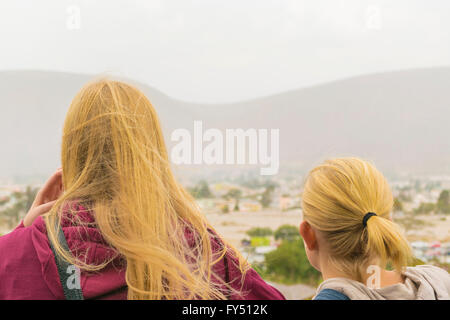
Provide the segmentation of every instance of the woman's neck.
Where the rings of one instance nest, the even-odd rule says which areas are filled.
[[[363,277],[362,281],[357,279],[356,275],[350,275],[342,272],[333,267],[331,263],[322,263],[321,266],[321,270],[322,276],[324,281],[328,279],[335,278],[344,278],[349,279],[360,282],[369,287],[374,288],[380,288],[401,283],[404,283],[404,279],[402,275],[395,271],[391,271],[383,269],[377,266],[370,272],[361,276]],[[369,268],[365,268],[365,270],[370,270]],[[379,279],[376,278],[379,277]]]

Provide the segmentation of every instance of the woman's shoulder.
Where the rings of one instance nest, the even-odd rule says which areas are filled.
[[[22,222],[13,230],[0,238],[0,265],[7,263],[11,263],[15,261],[20,261],[23,259],[32,260],[36,255],[36,244],[43,241],[47,243],[47,239],[45,229],[45,224],[42,218],[40,217],[30,226],[26,228]]]
[[[439,267],[431,265],[419,265],[412,267],[407,267],[404,273],[408,276],[420,276],[426,278],[428,282],[435,283],[439,283],[443,284],[447,287],[450,293],[450,274],[445,270]]]
[[[26,247],[31,238],[31,229],[24,226],[23,221],[14,229],[10,232],[0,237],[0,250],[2,258],[0,261],[7,259],[7,255],[14,255],[18,252],[15,249],[19,246],[23,247],[25,245]]]
[[[418,266],[411,267],[407,267],[405,273],[408,274],[420,274],[420,275],[429,277],[435,279],[447,280],[450,281],[450,277],[449,273],[445,270],[439,267],[432,265],[416,265]]]
[[[39,254],[46,242],[46,235],[41,232],[43,221],[36,221],[32,226],[26,227],[21,223],[14,230],[0,238],[0,299],[33,299],[37,297],[44,299],[54,297],[48,292],[48,288],[43,279],[42,272],[45,268],[46,264],[45,262],[51,258],[50,254],[45,252],[44,261]]]
[[[273,286],[264,281],[258,273],[252,268],[251,268],[246,272],[243,289],[244,287],[244,294],[247,293],[244,299],[251,300],[284,300],[286,299],[282,293],[277,289]]]
[[[419,283],[425,287],[428,287],[432,291],[434,296],[438,299],[450,299],[450,277],[449,273],[445,270],[436,266],[430,265],[419,265],[414,267],[407,267],[404,273],[405,276],[410,279],[416,283]]]

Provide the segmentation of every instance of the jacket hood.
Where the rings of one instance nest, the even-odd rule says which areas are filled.
[[[63,232],[72,255],[91,265],[97,265],[109,260],[112,260],[107,267],[98,272],[93,272],[81,271],[81,286],[83,294],[86,299],[101,297],[106,294],[115,296],[118,290],[126,298],[125,262],[112,247],[109,246],[95,226],[95,222],[93,216],[83,206],[76,204],[72,204],[71,207],[66,207],[63,211],[63,216],[61,222]],[[33,230],[32,239],[38,258],[41,264],[42,275],[52,293],[59,297],[62,293],[62,286],[59,281],[59,277],[53,253],[50,247],[45,222],[41,216],[32,225]],[[71,213],[76,211],[76,216]]]
[[[354,280],[343,278],[336,278],[328,279],[321,284],[317,290],[317,293],[324,289],[332,289],[340,292],[346,295],[352,300],[450,300],[450,276],[444,269],[429,265],[420,265],[422,266],[407,267],[403,274],[405,282],[377,289],[373,289],[368,287],[362,283]]]

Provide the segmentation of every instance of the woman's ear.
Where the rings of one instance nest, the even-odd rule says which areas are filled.
[[[300,229],[299,230],[302,237],[309,251],[310,250],[314,250],[318,248],[317,238],[314,230],[311,226],[307,221],[302,221],[300,225]]]

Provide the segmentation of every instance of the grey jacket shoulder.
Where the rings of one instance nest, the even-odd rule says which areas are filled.
[[[449,273],[445,270],[441,268],[435,266],[429,265],[420,265],[413,267],[408,267],[405,272],[405,275],[410,276],[416,275],[421,277],[433,288],[438,299],[450,299],[450,277]]]

